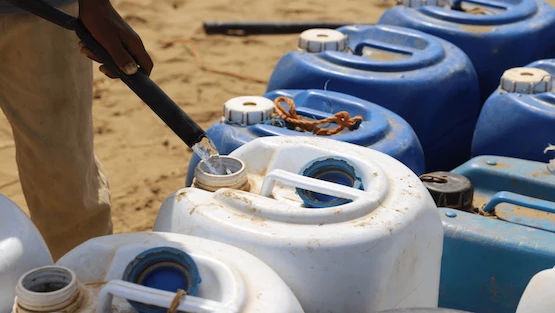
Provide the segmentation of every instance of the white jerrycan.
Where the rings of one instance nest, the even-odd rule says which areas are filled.
[[[15,293],[15,286],[20,276],[31,269],[42,266],[53,264],[53,260],[45,242],[38,230],[29,218],[13,201],[0,194],[0,313],[7,313],[11,311],[13,305]]]
[[[221,159],[234,174],[220,176],[207,173],[206,165],[202,162],[197,166],[193,187],[182,189],[169,196],[162,205],[154,227],[155,231],[165,231],[192,235],[231,244],[255,255],[275,270],[292,289],[306,312],[313,313],[336,312],[365,313],[400,307],[437,307],[443,238],[442,224],[432,197],[418,177],[404,165],[390,156],[372,149],[325,138],[276,136],[257,138]]]
[[[542,271],[533,276],[526,288],[519,302],[516,313],[551,313],[555,312],[555,268],[551,268]]]
[[[65,255],[53,266],[42,267],[28,272],[21,277],[16,288],[17,296],[12,313],[62,312],[67,313],[88,312],[149,313],[184,312],[207,313],[303,313],[302,308],[290,289],[273,270],[255,257],[235,247],[200,238],[177,234],[152,232],[111,235],[92,239],[82,244]]]

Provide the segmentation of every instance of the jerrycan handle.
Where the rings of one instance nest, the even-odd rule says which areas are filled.
[[[96,313],[107,313],[112,312],[112,302],[114,296],[141,303],[165,308],[169,308],[177,294],[163,290],[148,287],[116,279],[107,283],[100,291],[96,308]],[[240,309],[215,301],[192,296],[184,296],[180,301],[176,311],[183,312],[214,313],[237,313]]]
[[[508,222],[521,225],[535,228],[551,232],[555,232],[555,203],[553,202],[505,191],[502,191],[495,194],[489,202],[484,206],[483,211],[489,213],[493,213],[494,211],[498,219]],[[503,203],[506,203],[538,211],[536,214],[532,214],[513,209],[509,207],[498,207],[496,210],[496,206]]]
[[[266,175],[262,184],[260,195],[266,197],[270,196],[277,181],[289,186],[295,187],[335,197],[347,199],[354,201],[358,199],[370,197],[369,193],[357,189],[334,183],[301,175],[283,170],[279,169],[275,169]]]
[[[497,205],[502,203],[506,203],[529,208],[549,213],[555,214],[555,203],[548,201],[531,197],[525,196],[511,192],[506,191],[502,191],[496,193],[486,205],[483,209],[483,211],[489,213],[493,213]]]

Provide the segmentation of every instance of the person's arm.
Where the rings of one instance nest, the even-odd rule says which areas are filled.
[[[153,67],[153,62],[149,55],[146,51],[140,38],[116,11],[112,6],[109,0],[79,0],[79,17],[91,34],[107,51],[112,57],[121,70],[128,75],[132,75],[136,73],[138,69],[138,64],[149,76]],[[91,59],[100,63],[100,60],[95,55],[80,42],[81,52]],[[117,78],[116,74],[110,72],[105,66],[101,66],[100,70],[109,77],[113,78]]]

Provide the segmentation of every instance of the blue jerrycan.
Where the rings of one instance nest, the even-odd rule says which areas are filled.
[[[296,113],[306,121],[328,118],[341,111],[347,112],[351,118],[360,116],[361,120],[354,130],[343,129],[340,133],[327,137],[334,139],[372,148],[392,156],[403,163],[419,176],[424,172],[424,155],[419,140],[410,125],[396,114],[373,103],[351,96],[331,91],[317,90],[279,90],[265,94],[264,97],[238,97],[230,100],[224,104],[224,118],[207,128],[207,134],[218,150],[220,154],[227,155],[242,145],[259,137],[272,136],[317,136],[314,132],[298,131],[285,124],[282,120],[271,119],[275,109],[274,100],[279,97],[285,97],[293,99]],[[195,168],[201,159],[194,153],[189,165],[186,181],[186,187],[191,186]],[[336,121],[319,126],[324,129],[333,129],[338,126]],[[283,103],[284,109],[289,110],[288,105]]]
[[[555,59],[536,61],[522,68],[513,68],[504,72],[497,90],[488,98],[483,107],[478,120],[472,144],[472,152],[473,156],[482,155],[495,155],[512,157],[542,162],[548,162],[551,156],[543,151],[551,144],[555,144],[555,83]]]
[[[398,114],[412,126],[422,145],[426,160],[426,171],[450,170],[470,159],[470,145],[480,106],[479,91],[476,73],[469,59],[459,48],[440,38],[414,30],[392,26],[354,26],[342,27],[336,30],[314,29],[302,33],[299,40],[299,48],[286,54],[278,62],[271,76],[267,90],[288,89],[306,89],[315,88],[342,92],[373,102]]]
[[[555,261],[555,175],[547,170],[548,164],[539,162],[499,156],[478,156],[450,172],[440,171],[422,175],[421,179],[427,187],[439,207],[444,229],[444,241],[440,282],[439,306],[449,308],[473,312],[514,313],[528,283],[537,272],[554,267]]]
[[[555,56],[555,9],[543,0],[496,0],[448,1],[423,1],[426,5],[422,5],[421,1],[411,1],[405,0],[403,5],[396,6],[386,10],[377,24],[404,26],[422,31],[447,40],[463,50],[470,58],[475,68],[479,78],[482,104],[495,89],[502,74],[506,69],[524,65],[537,60]]]

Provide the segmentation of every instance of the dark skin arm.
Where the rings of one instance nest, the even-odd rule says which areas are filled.
[[[153,67],[153,61],[147,52],[140,38],[116,11],[112,6],[109,0],[79,0],[79,17],[91,34],[107,51],[121,70],[128,75],[134,75],[140,67],[148,76],[151,72]],[[81,53],[93,60],[102,63],[100,59],[94,55],[82,42],[78,42],[81,49]],[[99,70],[111,78],[118,78],[117,74],[111,72],[106,67],[102,65]]]

